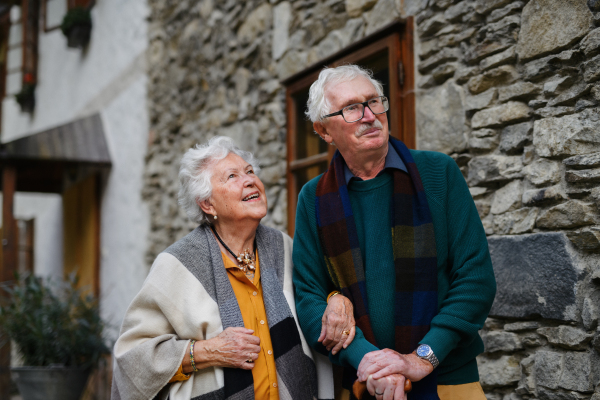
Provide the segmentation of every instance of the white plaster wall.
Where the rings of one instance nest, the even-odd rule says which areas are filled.
[[[66,39],[59,30],[41,34],[39,44],[38,85],[36,89],[36,110],[32,116],[21,113],[12,95],[3,100],[2,142],[7,141],[56,126],[100,111],[113,164],[103,187],[101,209],[101,307],[103,315],[118,330],[127,307],[145,279],[148,269],[144,261],[148,228],[148,211],[141,198],[144,162],[147,147],[148,119],[146,108],[146,83],[145,52],[147,45],[147,18],[149,10],[145,0],[103,0],[97,2],[92,11],[93,26],[91,40],[86,51],[66,48]],[[62,200],[47,195],[18,193],[15,200],[15,212],[18,217],[29,215],[36,217],[35,245],[36,259],[36,273],[45,274],[62,270]]]

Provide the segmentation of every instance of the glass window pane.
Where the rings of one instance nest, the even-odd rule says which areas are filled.
[[[21,43],[23,38],[22,33],[22,27],[21,23],[16,23],[11,25],[10,29],[9,38],[9,46],[17,45]]]
[[[322,153],[327,152],[327,143],[324,141],[314,132],[312,122],[304,115],[308,98],[308,92],[309,88],[306,89],[296,93],[293,97],[296,108],[296,150],[295,159],[297,160],[302,159]]]
[[[22,82],[22,75],[21,71],[16,71],[18,72],[14,72],[7,75],[7,83],[6,91],[7,95],[12,95],[17,93],[21,90]]]
[[[296,176],[296,193],[299,193],[303,186],[309,181],[322,173],[324,173],[328,166],[327,162],[321,162],[312,166],[301,169],[294,171],[294,175]]]
[[[61,23],[63,18],[67,11],[67,0],[46,0],[46,28],[48,29],[59,26]]]

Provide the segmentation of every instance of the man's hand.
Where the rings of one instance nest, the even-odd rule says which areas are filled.
[[[367,383],[367,389],[372,396],[375,396],[376,400],[407,400],[407,395],[404,391],[404,387],[405,377],[400,374],[392,374],[375,380],[373,375],[368,376]]]
[[[404,355],[390,349],[377,350],[366,354],[359,365],[357,375],[359,381],[366,381],[369,376],[376,380],[392,374],[400,374],[414,382],[419,381],[425,377],[433,371],[433,367],[431,363],[418,357],[415,352]]]
[[[322,329],[318,340],[334,355],[339,352],[342,348],[347,348],[354,338],[355,334],[355,322],[353,314],[353,306],[349,299],[342,295],[338,294],[330,298],[326,309],[322,318]]]

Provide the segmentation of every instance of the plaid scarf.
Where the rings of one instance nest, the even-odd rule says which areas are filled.
[[[432,318],[437,314],[437,264],[434,227],[425,193],[417,167],[407,147],[400,141],[390,137],[390,142],[407,167],[408,173],[393,169],[393,192],[391,203],[390,223],[395,269],[395,350],[402,354],[409,354],[415,350],[419,342],[429,330]],[[370,319],[367,298],[364,266],[352,209],[344,174],[344,159],[337,150],[329,167],[319,181],[316,190],[316,212],[318,232],[329,274],[335,287],[353,302],[356,323],[368,341],[377,346]],[[438,399],[436,371],[421,381],[413,383],[413,390],[409,395],[409,399]],[[345,374],[345,386],[356,378],[356,370],[347,367]]]

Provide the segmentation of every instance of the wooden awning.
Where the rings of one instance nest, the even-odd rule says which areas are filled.
[[[31,192],[61,193],[70,185],[83,179],[93,173],[110,168],[111,160],[100,115],[96,114],[66,124],[5,143],[0,145],[0,167],[7,165],[15,166],[17,172],[16,181],[16,191]]]

